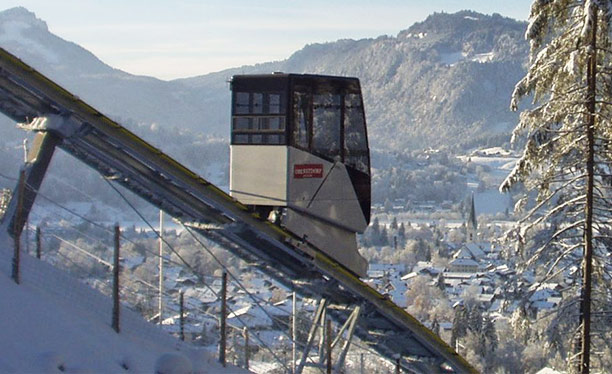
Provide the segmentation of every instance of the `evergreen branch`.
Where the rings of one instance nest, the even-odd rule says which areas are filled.
[[[554,189],[548,197],[540,202],[526,214],[525,218],[519,221],[519,223],[523,223],[532,216],[551,200],[552,198],[572,184],[576,181],[585,177],[582,174],[574,178],[573,178],[562,185]],[[569,203],[578,201],[580,197],[581,199],[585,198],[583,196],[579,196],[569,201]],[[560,207],[567,205],[567,201],[566,204],[558,206],[553,209],[554,212],[558,211]]]
[[[565,90],[562,92],[560,93],[564,96],[571,96],[575,95],[578,90],[586,90],[587,88],[586,84],[576,84],[574,85],[570,85],[570,88]],[[556,92],[556,95],[559,95],[559,92]]]
[[[558,308],[562,310],[562,312],[574,306],[580,302],[580,298],[575,298],[568,299],[568,301],[563,303],[563,307]],[[537,315],[535,319],[537,321],[545,320],[547,318],[557,313],[557,311],[552,310],[548,312],[542,312]]]
[[[531,258],[527,261],[527,265],[530,266],[540,258],[542,253],[551,243],[557,241],[560,236],[567,232],[582,226],[586,220],[582,219],[564,228],[559,230],[552,235],[546,242],[535,251]]]
[[[550,274],[562,259],[569,254],[579,248],[582,247],[583,243],[578,243],[571,246],[567,249],[559,256],[555,259],[552,265],[550,265],[545,277],[548,277]],[[549,278],[548,279],[552,278],[552,276],[556,276],[560,272],[566,269],[569,265],[566,265],[566,266],[553,275]]]

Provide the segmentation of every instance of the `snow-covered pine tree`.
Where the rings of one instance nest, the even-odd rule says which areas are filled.
[[[528,318],[525,310],[524,305],[519,305],[513,312],[510,320],[510,324],[512,328],[513,334],[515,339],[525,346],[527,346],[531,336],[530,326],[530,322]]]
[[[481,334],[483,339],[486,343],[486,349],[493,353],[497,349],[498,345],[498,339],[494,321],[490,316],[484,314],[482,323],[483,325]]]
[[[464,305],[460,304],[460,305],[455,306],[454,314],[453,323],[451,331],[451,339],[450,343],[452,347],[459,351],[458,346],[458,340],[466,335],[467,331],[468,323],[468,314],[466,309]]]
[[[479,334],[482,332],[483,324],[483,312],[478,302],[475,302],[467,304],[468,322],[468,329],[474,332],[474,333]]]
[[[394,233],[398,228],[398,223],[397,218],[398,217],[394,216],[391,223],[390,227],[393,231]]]
[[[431,330],[435,335],[440,336],[440,326],[438,321],[436,317],[434,316],[431,327]]]
[[[483,373],[490,373],[494,371],[495,364],[496,358],[496,351],[498,347],[498,339],[496,330],[494,322],[488,315],[483,315],[482,328],[480,334],[481,340],[483,344],[482,356],[485,358],[484,362]]]
[[[507,190],[520,182],[531,192],[516,205],[526,209],[524,218],[520,222],[519,240],[524,245],[529,235],[545,230],[548,234],[546,240],[532,247],[524,246],[529,255],[527,263],[545,271],[540,274],[542,281],[565,273],[573,265],[581,264],[581,278],[574,282],[579,288],[577,300],[565,299],[565,303],[580,302],[577,336],[579,351],[576,356],[580,361],[578,366],[570,364],[573,371],[578,367],[581,373],[588,373],[591,365],[591,339],[598,339],[596,347],[612,344],[610,327],[597,325],[605,315],[593,310],[610,301],[610,258],[609,253],[611,217],[612,137],[612,47],[610,43],[611,5],[610,0],[535,0],[532,5],[529,25],[526,33],[531,49],[529,73],[515,86],[511,106],[516,111],[519,100],[526,95],[533,95],[534,106],[522,112],[519,123],[513,134],[513,143],[518,139],[525,139],[524,153],[499,189]],[[560,306],[559,310],[571,310]],[[528,196],[538,196],[531,200]]]
[[[406,233],[404,223],[402,223],[404,222],[400,223],[398,230],[398,239],[399,243],[398,243],[400,247],[404,247],[406,243]]]

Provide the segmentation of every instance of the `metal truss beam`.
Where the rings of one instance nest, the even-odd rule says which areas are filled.
[[[20,199],[19,192],[20,189],[16,187],[3,218],[1,229],[9,232],[10,235],[14,237],[17,233],[21,233],[28,217],[53,155],[56,146],[61,142],[62,139],[50,133],[38,133],[35,137],[31,148],[27,155],[27,159],[22,168],[24,179],[23,197],[21,198],[20,214],[17,214],[18,203]]]
[[[112,179],[179,220],[200,226],[198,232],[216,241],[276,280],[306,297],[324,298],[345,309],[328,309],[327,314],[341,324],[350,318],[350,306],[361,306],[362,312],[354,327],[354,334],[390,361],[402,356],[401,365],[408,372],[426,373],[440,371],[449,366],[455,373],[476,373],[474,368],[438,337],[390,300],[363,282],[354,274],[314,246],[280,227],[253,214],[245,207],[215,186],[67,91],[0,47],[0,110],[15,121],[29,123],[31,129],[42,132],[41,139],[47,139],[49,146],[40,146],[41,155],[57,147],[71,154],[103,175]],[[39,187],[47,167],[41,158],[38,168],[27,183]],[[31,119],[38,117],[47,119],[32,123]],[[432,370],[431,361],[439,365]]]

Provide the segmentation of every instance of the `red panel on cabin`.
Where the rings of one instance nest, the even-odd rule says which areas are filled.
[[[295,164],[294,167],[294,178],[298,179],[311,178],[323,178],[323,164]]]

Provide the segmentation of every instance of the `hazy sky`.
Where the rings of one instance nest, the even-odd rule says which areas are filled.
[[[288,58],[293,53],[309,43],[324,42],[345,38],[372,38],[382,35],[395,35],[415,22],[422,21],[431,13],[443,11],[449,13],[464,9],[469,9],[488,14],[495,13],[526,21],[532,0],[251,0],[12,0],[3,0],[0,10],[23,5],[46,22],[52,32],[89,50],[109,65],[134,74],[150,75],[163,79],[169,79],[199,75],[234,67]]]

